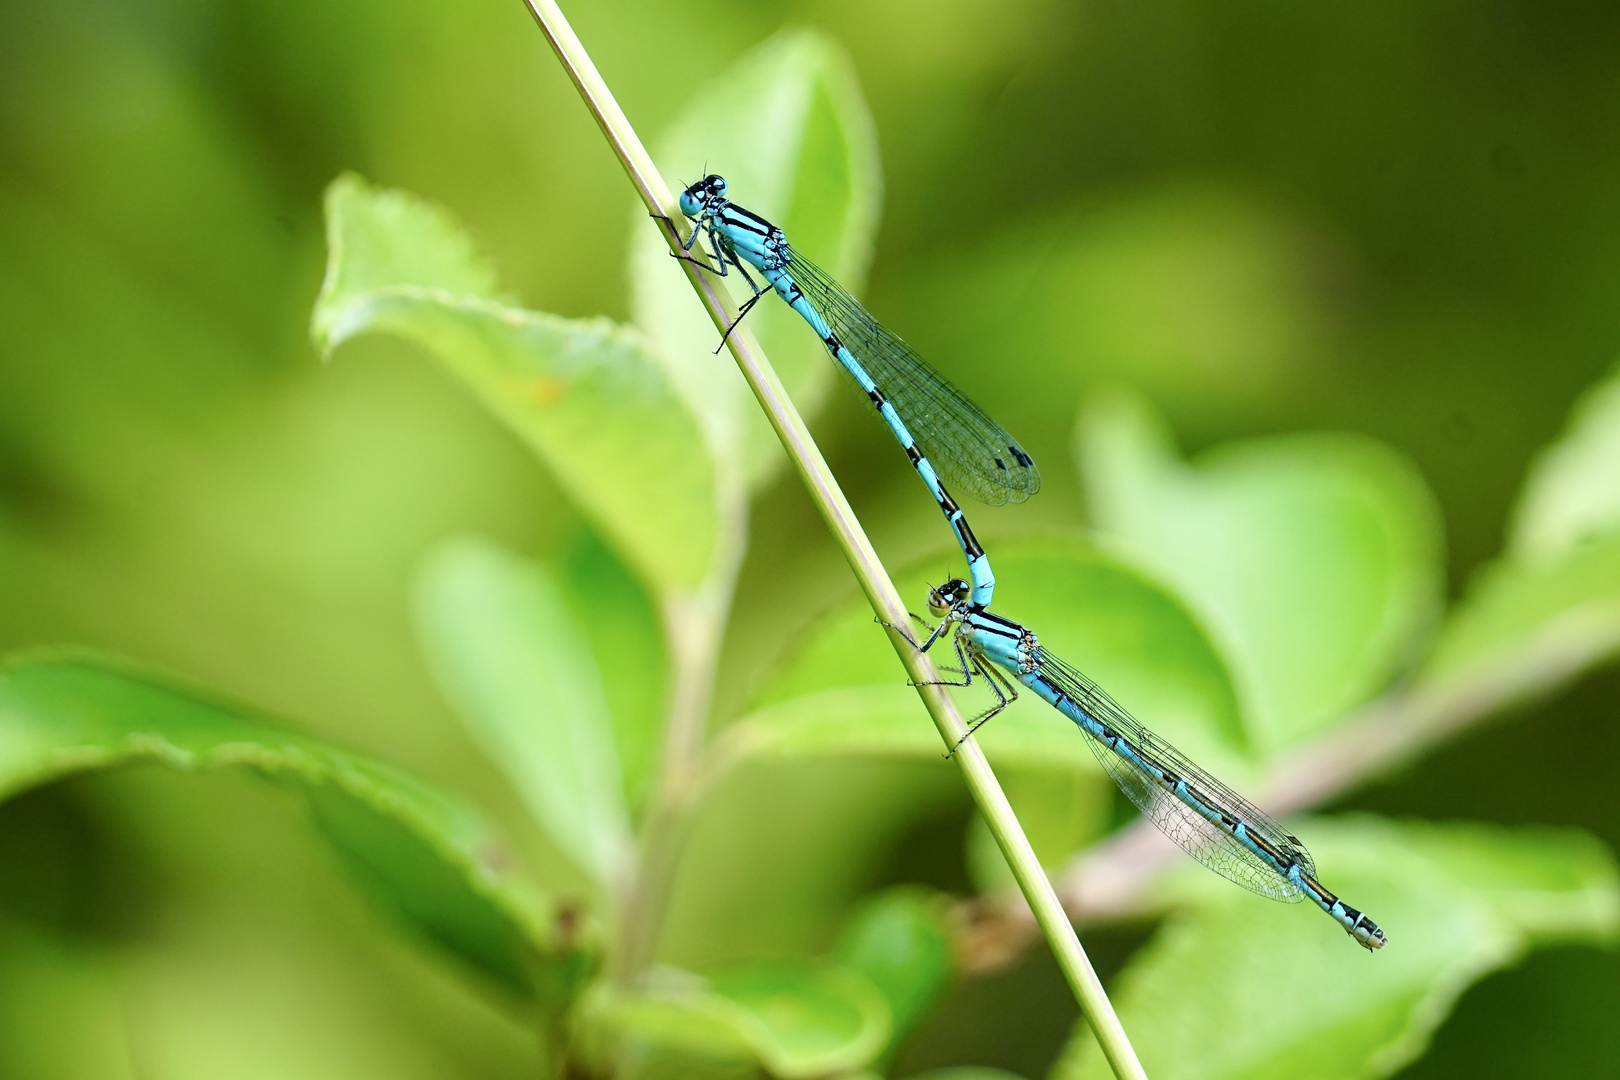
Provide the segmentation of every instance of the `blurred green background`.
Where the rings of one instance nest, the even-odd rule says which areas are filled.
[[[455,208],[526,306],[572,316],[628,316],[624,256],[634,216],[623,176],[520,3],[458,3],[9,0],[0,10],[0,647],[86,643],[164,667],[476,796],[537,863],[551,857],[494,769],[472,747],[430,681],[410,624],[410,578],[423,552],[445,535],[475,529],[525,552],[571,551],[585,529],[545,471],[419,349],[370,338],[323,366],[305,332],[324,260],[320,191],[345,168]],[[1620,349],[1620,8],[1595,4],[1326,5],[1014,2],[694,4],[574,4],[569,16],[642,133],[658,133],[710,75],[784,24],[820,27],[848,49],[876,119],[886,190],[867,304],[1009,428],[1044,466],[1046,493],[1027,506],[975,515],[987,542],[1084,520],[1069,449],[1076,407],[1090,387],[1124,380],[1156,402],[1189,452],[1240,436],[1310,429],[1362,431],[1410,455],[1439,496],[1454,596],[1496,551],[1527,464]],[[533,1036],[479,991],[382,929],[276,795],[248,781],[135,772],[44,789],[0,807],[0,1026],[17,1076],[512,1076],[534,1069]],[[731,913],[737,950],[814,947],[849,899],[893,880],[959,883],[966,798],[948,772],[875,764],[858,800],[829,793],[820,765],[763,772],[726,790],[734,873],[690,908]],[[1468,736],[1335,807],[1500,822],[1580,825],[1617,847],[1620,678],[1611,671]],[[1611,952],[1550,950],[1473,988],[1410,1077],[1608,1074],[1620,1069],[1620,963]],[[785,475],[759,499],[718,687],[718,717],[735,716],[810,618],[850,594],[847,571],[794,478]],[[965,985],[945,1006],[915,1067],[971,1059],[1039,1076],[1066,1036],[1074,1006],[1042,954],[1006,975]],[[938,546],[938,522],[855,395],[834,394],[814,427],[882,554],[896,564]],[[748,807],[793,799],[805,817],[791,838],[748,835]],[[830,881],[815,845],[878,821]],[[668,948],[676,959],[714,949],[677,910]],[[1141,937],[1099,934],[1102,963],[1117,965]]]

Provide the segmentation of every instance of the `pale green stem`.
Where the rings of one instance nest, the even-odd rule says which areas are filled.
[[[739,565],[745,526],[740,504],[724,527],[713,567],[696,593],[663,597],[664,633],[671,653],[672,684],[656,791],[649,804],[639,864],[619,916],[619,947],[613,962],[614,975],[626,982],[651,962],[672,886],[689,811],[701,789],[704,766],[704,737],[723,630]]]
[[[964,741],[965,727],[930,660],[891,628],[890,641],[948,748],[960,744],[955,756],[967,784],[1117,1077],[1145,1080],[1145,1074],[1101,984],[984,755],[973,740]],[[731,331],[726,343],[846,558],[880,621],[891,626],[906,625],[907,610],[783,386],[746,325]],[[525,0],[650,212],[665,216],[663,231],[674,252],[680,240],[675,199],[554,0]],[[729,297],[708,275],[689,262],[680,264],[717,327],[724,330],[736,320]]]

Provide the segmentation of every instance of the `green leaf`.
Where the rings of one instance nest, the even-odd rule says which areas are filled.
[[[733,1074],[745,1052],[774,1076],[792,1080],[855,1071],[874,1059],[886,1044],[891,1030],[888,1007],[882,994],[862,976],[836,963],[801,960],[780,960],[725,966],[700,977],[682,972],[656,971],[651,984],[634,993],[604,989],[594,996],[582,1013],[583,1045],[598,1069],[619,1075],[650,1076]]]
[[[893,1023],[888,1049],[890,1053],[920,1023],[949,986],[955,974],[949,898],[918,886],[901,886],[881,893],[865,902],[843,925],[832,955],[840,962],[867,978],[885,997]]]
[[[906,1080],[1023,1080],[1015,1074],[999,1069],[976,1066],[964,1066],[933,1070],[919,1074],[911,1074]]]
[[[1555,939],[1593,941],[1611,939],[1620,923],[1620,900],[1613,863],[1588,837],[1566,831],[1468,826],[1396,825],[1371,819],[1302,823],[1296,831],[1309,839],[1328,885],[1381,923],[1390,944],[1369,958],[1308,901],[1292,908],[1268,902],[1194,868],[1179,883],[1192,906],[1172,917],[1120,976],[1112,996],[1150,1075],[1161,1080],[1359,1080],[1390,1075],[1418,1056],[1468,985],[1515,961],[1535,942]],[[1110,1075],[1089,1033],[1080,1032],[1052,1074],[1055,1080],[1089,1080]]]
[[[1076,540],[1052,539],[1007,541],[996,548],[997,610],[1035,630],[1044,645],[1091,676],[1132,713],[1188,753],[1239,784],[1252,767],[1239,724],[1234,691],[1220,659],[1196,621],[1174,596],[1130,565]],[[865,603],[854,600],[815,629],[793,660],[771,680],[761,698],[766,705],[725,733],[734,752],[796,757],[833,754],[936,757],[943,752],[938,737]],[[1040,768],[1100,770],[1075,725],[1028,692],[976,736],[993,761]],[[895,577],[903,595],[921,603],[928,579],[939,581],[944,554]],[[992,702],[987,691],[977,685],[955,692],[965,714],[974,715]],[[943,653],[937,662],[955,664],[951,653]]]
[[[763,1064],[776,1076],[787,1078],[816,1076],[855,1069],[873,1060],[887,1044],[892,1029],[888,1006],[883,995],[865,978],[844,966],[824,962],[782,960],[729,966],[709,973],[712,992],[737,1006],[740,1020]]]
[[[365,300],[378,291],[410,286],[443,292],[447,297],[477,297],[499,300],[496,272],[455,218],[444,209],[403,191],[374,188],[355,173],[345,173],[333,181],[325,193],[329,248],[326,274],[312,317],[311,334],[324,354],[362,330],[350,321],[364,318]]]
[[[0,798],[83,773],[151,762],[186,772],[229,767],[244,767],[307,795],[322,832],[373,896],[418,934],[447,949],[515,993],[557,1002],[572,996],[585,972],[585,961],[540,896],[502,869],[507,851],[470,808],[389,767],[258,720],[250,714],[104,660],[65,656],[16,659],[0,671]]]
[[[1452,614],[1421,676],[1425,685],[1464,688],[1489,687],[1500,702],[1547,691],[1620,651],[1620,472],[1620,375],[1590,390],[1576,406],[1564,437],[1543,451],[1532,468],[1517,507],[1508,554],[1483,570]]]
[[[1620,927],[1620,883],[1611,851],[1598,839],[1577,829],[1531,826],[1504,830],[1496,826],[1459,822],[1439,826],[1407,821],[1401,827],[1401,842],[1468,885],[1473,893],[1540,946],[1567,940],[1589,942],[1596,936],[1611,938]]]
[[[1085,411],[1077,428],[1077,450],[1095,523],[1156,566],[1177,586],[1220,642],[1241,688],[1246,720],[1259,748],[1269,751],[1320,730],[1385,686],[1405,666],[1438,611],[1441,582],[1441,541],[1436,507],[1422,480],[1411,466],[1384,445],[1357,436],[1316,434],[1265,438],[1227,445],[1190,467],[1176,459],[1169,434],[1142,402],[1119,393],[1097,397]]]
[[[710,171],[726,176],[731,196],[783,228],[794,245],[855,292],[864,279],[882,200],[875,129],[847,56],[829,37],[810,30],[787,30],[760,44],[704,88],[659,141],[656,157],[667,180],[676,191]],[[630,274],[634,319],[667,359],[690,400],[698,403],[710,433],[758,488],[783,461],[778,442],[729,355],[715,353],[719,337],[659,234],[638,207],[632,231]],[[747,318],[801,412],[813,414],[833,378],[833,364],[811,329],[785,305],[767,297]],[[733,269],[732,293],[743,300],[752,295]]]
[[[942,756],[945,748],[912,689],[903,684],[889,687],[858,687],[818,692],[757,710],[732,725],[725,733],[725,751],[735,756],[785,760],[833,756],[851,756],[928,761]],[[1038,711],[1019,707],[1007,711],[975,736],[997,765],[1090,769],[1095,762],[1081,742],[1075,742],[1071,724],[1054,713],[1049,717]]]
[[[503,770],[536,819],[562,850],[611,894],[626,883],[634,846],[603,678],[586,638],[550,574],[538,564],[514,556],[490,540],[464,536],[441,545],[425,562],[416,591],[419,634],[442,688],[490,759]]]
[[[328,268],[312,319],[312,336],[325,355],[361,333],[389,333],[406,338],[430,351],[546,463],[568,495],[649,583],[661,587],[692,585],[703,576],[718,537],[718,499],[713,461],[698,421],[642,335],[603,319],[573,320],[517,308],[492,297],[493,276],[447,213],[401,192],[378,191],[351,174],[336,179],[327,191]]]
[[[602,681],[614,725],[615,740],[624,777],[625,796],[633,813],[641,806],[649,790],[661,748],[667,685],[662,636],[656,608],[638,581],[591,530],[584,530],[562,555],[557,566],[556,583],[566,593],[575,618],[601,668],[611,666],[613,677]]]
[[[1545,565],[1564,557],[1586,541],[1620,532],[1620,371],[1588,391],[1574,407],[1565,434],[1540,454],[1532,466],[1514,515],[1509,551],[1519,563]]]
[[[575,1051],[597,1075],[610,1075],[619,1080],[744,1080],[758,1076],[758,1057],[733,1004],[707,991],[705,983],[689,973],[662,969],[651,972],[651,985],[630,992],[602,982],[586,995],[575,1021]]]
[[[1555,562],[1537,566],[1503,559],[1482,570],[1463,601],[1453,611],[1419,679],[1422,686],[1492,685],[1503,699],[1549,690],[1620,650],[1620,538],[1619,534],[1583,544]]]

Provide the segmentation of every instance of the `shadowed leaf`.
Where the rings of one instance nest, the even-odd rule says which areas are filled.
[[[93,657],[19,658],[0,671],[0,797],[84,773],[152,762],[185,772],[233,767],[248,769],[307,796],[320,829],[371,895],[417,933],[445,948],[515,993],[558,1003],[574,994],[587,966],[585,957],[548,927],[554,916],[545,900],[503,869],[506,849],[468,807],[392,768],[264,722],[244,711]]]

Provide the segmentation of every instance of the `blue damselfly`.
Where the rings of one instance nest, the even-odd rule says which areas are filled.
[[[728,200],[724,178],[711,174],[686,188],[679,198],[681,211],[697,225],[683,246],[689,252],[700,236],[707,235],[715,265],[698,263],[724,276],[734,266],[754,293],[739,310],[738,321],[767,293],[745,269],[752,265],[776,293],[806,320],[841,367],[855,380],[900,443],[949,522],[966,557],[977,600],[989,604],[995,583],[982,550],[940,478],[992,505],[1021,501],[1038,492],[1041,479],[1032,459],[1012,437],[935,370],[905,342],[878,322],[833,278],[791,246],[781,228]]]
[[[1315,863],[1301,842],[1257,807],[1204,770],[1135,719],[1096,684],[1042,647],[1034,631],[976,605],[968,582],[954,578],[929,592],[928,610],[939,621],[925,640],[912,643],[923,652],[950,633],[964,680],[944,685],[968,686],[980,675],[998,698],[995,705],[971,724],[968,736],[1017,698],[1017,683],[1032,690],[1080,728],[1105,771],[1141,812],[1172,841],[1214,872],[1261,895],[1292,903],[1308,897],[1336,920],[1357,943],[1370,950],[1383,948],[1388,938],[1366,915],[1346,904],[1317,881]]]

